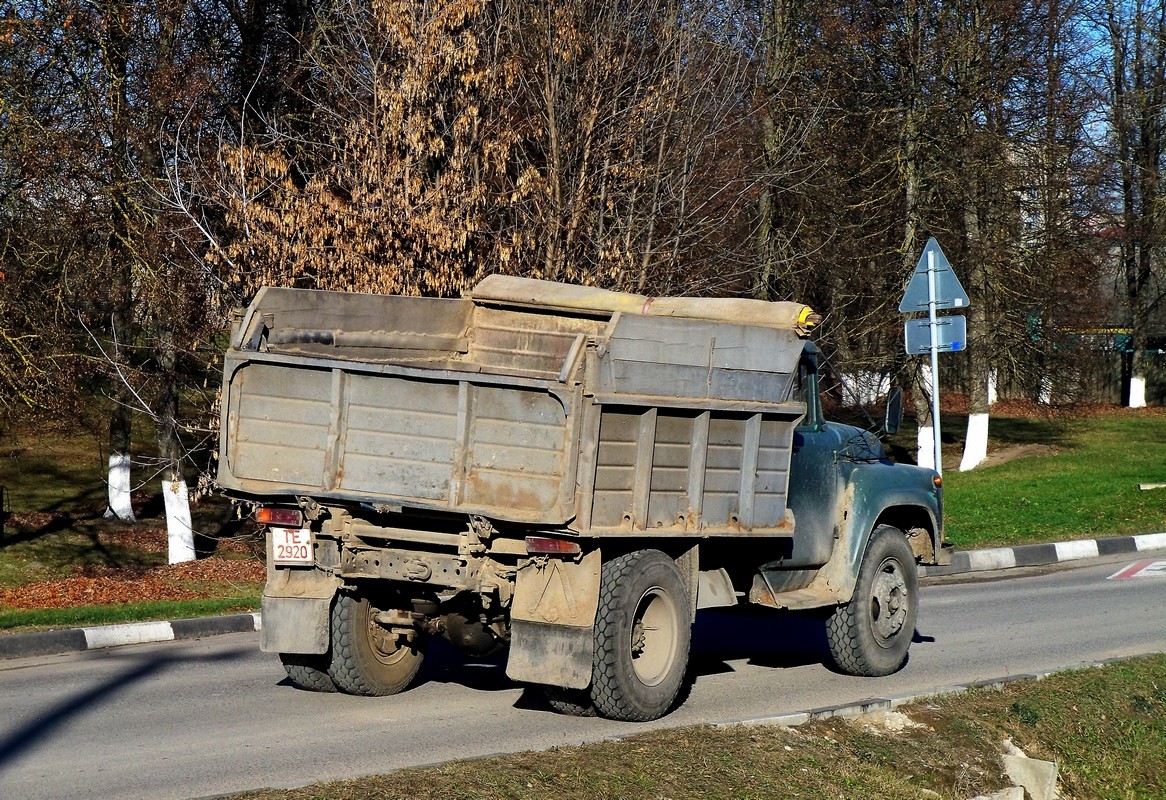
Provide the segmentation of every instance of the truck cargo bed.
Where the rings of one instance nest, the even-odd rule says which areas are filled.
[[[593,289],[542,297],[540,282],[491,278],[466,298],[442,299],[265,289],[237,320],[227,356],[219,482],[237,493],[327,498],[379,510],[412,509],[478,515],[505,522],[561,527],[583,534],[663,535],[686,531],[705,536],[789,534],[793,526],[785,504],[793,429],[806,407],[788,399],[800,352],[799,307],[783,308],[784,318],[766,317],[740,324],[762,308],[749,301],[672,303]]]

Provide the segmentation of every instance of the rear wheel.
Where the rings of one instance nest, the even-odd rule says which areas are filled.
[[[332,648],[328,674],[338,689],[349,694],[372,696],[390,695],[405,690],[416,676],[423,658],[421,633],[416,632],[411,641],[378,623],[376,617],[380,610],[367,597],[341,593],[334,604],[331,623]]]
[[[329,660],[329,655],[281,653],[279,657],[291,682],[298,688],[310,691],[325,692],[337,692],[336,686],[328,674]]]
[[[604,717],[626,721],[648,721],[662,716],[669,711],[679,692],[686,672],[691,634],[688,591],[674,560],[658,550],[641,550],[611,560],[602,566],[599,605],[596,623],[591,695],[595,708]]]
[[[542,691],[545,699],[552,709],[563,715],[581,717],[596,717],[596,710],[589,689],[573,689],[551,686],[543,686]]]
[[[903,533],[894,527],[882,525],[872,533],[859,573],[851,602],[835,609],[827,620],[827,638],[832,658],[839,669],[849,674],[864,676],[883,676],[895,672],[904,664],[914,633],[917,614],[918,577],[914,554]]]

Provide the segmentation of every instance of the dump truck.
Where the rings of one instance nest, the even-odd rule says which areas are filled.
[[[872,432],[825,420],[819,389],[820,352],[809,336],[818,316],[804,305],[731,298],[651,297],[496,274],[456,299],[381,295],[267,287],[235,315],[224,367],[217,483],[267,530],[267,579],[262,599],[261,649],[278,654],[293,684],[305,689],[377,696],[401,692],[416,678],[429,641],[442,636],[471,657],[505,657],[506,674],[516,682],[540,687],[555,710],[632,721],[654,720],[672,709],[685,679],[693,624],[700,609],[754,606],[822,616],[833,662],[845,673],[874,676],[896,672],[905,662],[917,615],[917,565],[944,561],[941,480],[933,470],[893,462]]]

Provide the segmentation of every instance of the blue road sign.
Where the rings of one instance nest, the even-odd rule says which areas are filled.
[[[928,241],[913,273],[899,307],[900,313],[910,313],[928,310],[930,302],[929,271],[934,271],[935,293],[935,305],[937,309],[963,308],[970,305],[968,296],[936,240],[932,237]]]
[[[965,316],[960,315],[937,317],[935,324],[937,335],[937,352],[951,352],[965,350],[967,341]],[[931,321],[927,318],[905,320],[905,352],[910,355],[928,354],[932,349]]]

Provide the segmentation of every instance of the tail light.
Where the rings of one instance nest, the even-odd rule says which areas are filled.
[[[301,510],[297,509],[263,507],[256,510],[255,515],[256,521],[262,524],[294,528],[303,526],[303,515]]]
[[[582,547],[576,542],[550,537],[527,537],[525,541],[527,553],[531,555],[574,556],[582,554]]]

